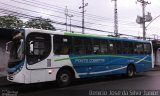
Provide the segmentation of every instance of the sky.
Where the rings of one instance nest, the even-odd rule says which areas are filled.
[[[78,8],[82,5],[82,0],[0,0],[0,9],[5,9],[18,12],[25,14],[46,18],[49,18],[55,21],[63,22],[65,23],[66,22],[65,11],[66,6],[67,6],[68,12],[69,15],[73,15],[72,19],[71,17],[71,22],[72,24],[81,26],[82,16],[81,11],[82,10]],[[83,0],[89,5],[85,7],[86,12],[85,13],[85,27],[91,28],[113,32],[114,30],[114,2],[111,0]],[[118,0],[117,5],[118,3],[118,32],[122,34],[125,34],[138,36],[142,36],[142,26],[136,23],[136,21],[137,15],[141,16],[142,14],[142,8],[140,3],[136,2],[138,0]],[[160,15],[160,0],[147,0],[152,3],[146,6],[146,15],[148,13],[147,12],[151,12],[153,19],[158,16]],[[160,33],[160,28],[159,26],[160,18],[158,18],[150,24],[147,28],[147,36],[152,37],[153,37],[153,34],[159,35]],[[109,33],[104,33],[96,31],[86,30],[85,29],[85,33],[98,34],[106,35]],[[64,29],[64,31],[67,27],[55,24],[53,25],[57,28]],[[81,29],[73,28],[71,29],[78,32],[81,32]],[[68,16],[67,22],[68,24],[70,23],[70,19]],[[69,30],[70,28],[68,25],[67,29]],[[1,15],[3,15],[1,11],[0,10]],[[23,20],[27,20],[24,17]],[[148,23],[147,21],[146,26]]]

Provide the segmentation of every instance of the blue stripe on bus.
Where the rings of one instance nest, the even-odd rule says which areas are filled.
[[[22,61],[22,62],[11,68],[8,68],[8,72],[12,72],[13,73],[17,71],[19,69],[24,65],[24,61]]]
[[[136,72],[140,72],[151,69],[152,68],[151,55],[140,55],[142,56],[136,55],[125,55],[117,57],[111,55],[109,56],[100,56],[100,55],[96,57],[96,56],[87,58],[86,54],[84,57],[85,58],[76,58],[74,57],[83,57],[83,55],[70,55],[70,58],[74,58],[75,58],[75,59],[71,59],[72,64],[76,71],[82,79],[84,77],[98,76],[102,75],[115,74],[126,73],[127,66],[131,63],[135,65],[136,69]],[[123,58],[123,56],[126,57],[124,56],[130,57],[134,57],[132,58]],[[134,59],[134,58],[138,58],[139,59]],[[86,55],[86,59],[85,57]]]

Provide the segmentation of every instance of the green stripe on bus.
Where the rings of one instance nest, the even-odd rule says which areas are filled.
[[[134,41],[138,42],[149,43],[148,41],[137,40],[125,38],[116,37],[106,36],[95,35],[89,34],[82,34],[74,33],[64,32],[64,35],[69,36],[83,37],[93,38],[97,38],[101,39],[99,38],[104,39],[110,39],[119,40],[123,40],[125,41],[128,40],[126,41],[130,40],[136,42]]]
[[[83,34],[71,33],[65,32],[64,35],[71,36],[75,36],[86,37],[90,37],[103,38],[117,38],[119,37],[114,37],[104,36],[100,36],[88,34]]]

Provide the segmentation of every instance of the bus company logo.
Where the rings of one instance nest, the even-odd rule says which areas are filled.
[[[2,90],[2,96],[18,96],[18,91],[13,91],[9,90],[5,89],[7,90]]]
[[[78,63],[104,63],[105,61],[105,59],[75,59],[75,62]]]

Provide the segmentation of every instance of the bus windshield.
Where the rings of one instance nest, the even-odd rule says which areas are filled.
[[[11,45],[10,54],[10,59],[14,59],[21,60],[23,59],[23,53],[24,47],[23,49],[24,43],[23,39],[18,39],[20,40],[16,40],[12,41],[10,47]]]
[[[13,62],[15,64],[17,62],[21,62],[23,60],[24,56],[24,39],[22,37],[22,33],[18,32],[20,33],[14,35],[13,38],[13,40],[7,43],[7,48],[5,48],[9,51],[10,55],[9,62],[9,66],[12,65]]]

